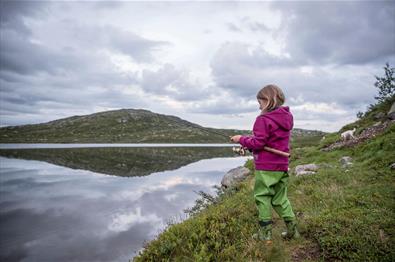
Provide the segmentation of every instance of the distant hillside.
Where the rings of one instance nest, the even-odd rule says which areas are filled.
[[[244,130],[222,129],[207,128],[187,121],[178,117],[154,113],[147,110],[137,109],[122,109],[117,110],[101,112],[88,115],[70,117],[56,120],[45,123],[17,126],[12,126],[0,128],[0,142],[3,143],[217,143],[230,142],[226,136],[237,134],[247,134],[251,131]],[[323,132],[298,129],[294,129],[295,137],[308,136],[322,136]]]

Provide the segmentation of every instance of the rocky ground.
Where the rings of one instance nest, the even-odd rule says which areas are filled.
[[[351,147],[361,143],[378,135],[384,132],[384,131],[395,123],[395,120],[387,120],[383,122],[378,122],[374,125],[365,129],[358,135],[356,135],[354,139],[346,140],[347,141],[340,140],[325,147],[320,150],[322,151],[332,151],[332,150],[341,148],[346,147]]]

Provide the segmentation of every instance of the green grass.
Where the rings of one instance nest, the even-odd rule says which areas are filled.
[[[90,115],[76,116],[60,119],[46,123],[29,125],[4,127],[0,128],[0,142],[3,143],[230,143],[229,136],[239,134],[250,134],[249,130],[222,129],[206,128],[179,118],[174,116],[159,114],[144,110],[126,109],[95,113]],[[313,136],[322,133],[317,131],[295,129],[300,136]]]
[[[253,197],[254,175],[249,176],[233,193],[220,195],[218,201],[181,223],[171,225],[154,240],[147,244],[144,250],[134,261],[395,261],[395,204],[395,188],[394,171],[388,167],[395,161],[395,128],[393,124],[386,132],[355,147],[326,152],[319,151],[320,145],[303,147],[294,149],[291,161],[291,168],[299,164],[317,163],[322,165],[317,174],[304,177],[291,176],[288,195],[298,219],[302,236],[301,240],[283,241],[280,237],[280,232],[286,227],[274,212],[274,243],[272,248],[266,248],[258,241],[253,240],[251,236],[258,228],[258,216]],[[346,169],[341,167],[339,160],[343,156],[351,156],[354,164]],[[245,163],[251,169],[251,163]]]

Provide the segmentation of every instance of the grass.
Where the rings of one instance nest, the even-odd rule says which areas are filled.
[[[13,126],[0,128],[0,139],[1,143],[215,143],[228,142],[229,138],[211,132],[239,133],[242,130],[224,130],[210,129],[211,133],[198,125],[194,124],[173,116],[158,114],[145,110],[122,109],[120,110],[106,111],[83,116],[74,116],[45,123],[19,126]]]
[[[394,171],[388,166],[395,160],[395,127],[394,125],[378,136],[355,147],[326,152],[319,151],[322,145],[313,146],[309,144],[294,149],[291,161],[291,169],[299,164],[315,163],[322,165],[317,174],[303,177],[291,176],[288,194],[299,222],[299,226],[302,236],[301,240],[283,241],[279,236],[285,225],[274,212],[274,245],[270,248],[266,248],[258,241],[253,240],[251,236],[258,228],[258,216],[253,197],[254,175],[250,176],[232,192],[219,195],[216,202],[181,223],[171,225],[154,240],[146,244],[145,248],[133,261],[395,261],[395,207],[394,203],[395,195]],[[339,160],[343,156],[352,156],[353,165],[346,168],[341,167]],[[329,134],[329,139],[335,139],[339,134]],[[252,169],[252,163],[248,162],[246,166]]]
[[[206,128],[179,118],[174,116],[159,114],[145,110],[129,109],[123,109],[119,110],[107,111],[81,116],[74,116],[45,123],[19,126],[0,127],[0,142],[3,143],[229,143],[229,136],[237,134],[250,134],[249,130],[222,129]],[[312,136],[323,133],[317,131],[295,129],[300,136]]]

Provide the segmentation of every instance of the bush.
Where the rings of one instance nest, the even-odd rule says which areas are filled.
[[[389,99],[395,95],[395,77],[394,79],[395,68],[391,68],[389,64],[387,62],[385,68],[384,66],[385,75],[382,77],[375,76],[376,80],[374,86],[378,88],[379,93],[375,98],[379,103],[383,102]]]

